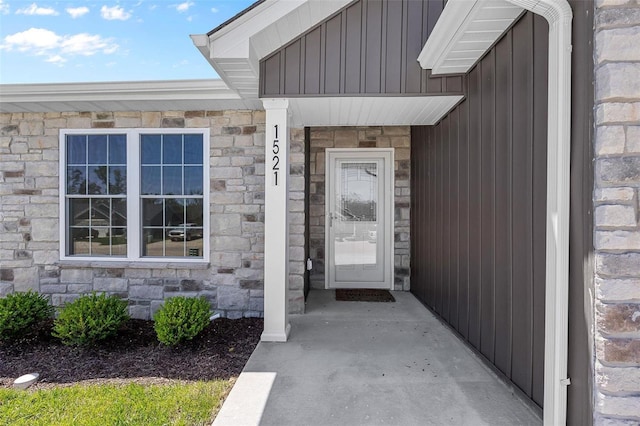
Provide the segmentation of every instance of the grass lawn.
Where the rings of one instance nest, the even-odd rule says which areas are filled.
[[[232,382],[228,380],[143,385],[132,383],[122,385],[106,384],[75,385],[48,389],[20,391],[12,389],[0,388],[0,425],[178,425],[210,425],[221,406],[223,399],[232,387]]]

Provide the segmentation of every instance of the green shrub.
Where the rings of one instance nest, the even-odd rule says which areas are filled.
[[[210,322],[210,304],[204,297],[190,298],[179,296],[167,300],[154,316],[154,327],[159,341],[164,344],[170,346],[174,346],[183,341],[192,339],[202,331]]]
[[[0,300],[0,340],[12,340],[30,336],[36,332],[44,322],[52,317],[54,309],[43,296],[29,290],[27,293],[16,293],[10,294]]]
[[[64,344],[72,346],[89,345],[112,336],[116,334],[119,328],[129,317],[127,310],[127,302],[120,299],[115,296],[98,295],[94,294],[85,295],[64,306],[60,312],[59,316],[54,322],[53,335],[61,339]]]

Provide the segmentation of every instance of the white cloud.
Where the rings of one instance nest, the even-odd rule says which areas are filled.
[[[32,3],[30,6],[22,9],[17,9],[16,14],[32,15],[55,16],[60,14],[54,9],[46,7],[38,7],[36,3]]]
[[[8,4],[7,4],[2,0],[0,0],[0,14],[7,14],[10,12],[10,8]]]
[[[220,10],[214,7],[212,7],[211,10],[212,13],[218,13],[219,11]]]
[[[93,34],[82,33],[70,35],[60,35],[50,30],[39,28],[31,28],[28,30],[6,36],[0,45],[0,50],[25,52],[32,55],[46,57],[45,61],[50,63],[61,64],[67,61],[68,57],[77,56],[90,56],[98,54],[110,55],[114,53],[120,48],[112,39]]]
[[[91,56],[97,53],[101,52],[105,54],[113,54],[118,48],[118,46],[107,39],[103,39],[101,36],[84,33],[80,33],[72,36],[66,36],[60,44],[60,48],[62,53],[66,54],[87,56]]]
[[[86,7],[82,6],[82,7],[73,8],[69,8],[65,9],[68,14],[74,19],[82,16],[88,13],[90,8]]]
[[[51,63],[59,65],[61,65],[67,61],[66,59],[59,55],[55,55],[46,59],[45,61]]]
[[[109,7],[105,6],[102,6],[101,11],[100,9],[102,18],[109,20],[127,20],[131,17],[131,13],[127,12],[122,7],[118,6]]]
[[[183,13],[189,10],[190,7],[194,5],[194,2],[188,0],[184,2],[177,5],[176,6],[176,10],[181,13]]]
[[[6,50],[31,51],[40,54],[39,52],[45,52],[51,49],[55,49],[61,42],[62,37],[49,30],[38,28],[30,28],[29,30],[9,35],[5,37],[1,47]]]

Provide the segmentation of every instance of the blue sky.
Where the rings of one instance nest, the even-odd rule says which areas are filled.
[[[0,0],[0,84],[25,83],[91,82],[112,81],[217,78],[215,72],[193,44],[189,34],[204,34],[251,4],[254,0],[106,0],[102,1],[82,0],[44,1]]]

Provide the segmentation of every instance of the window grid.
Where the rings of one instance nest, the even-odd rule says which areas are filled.
[[[126,200],[126,186],[117,191],[113,191],[111,181],[111,173],[112,167],[124,168],[124,179],[126,183],[126,148],[123,152],[125,163],[111,161],[112,148],[117,149],[114,139],[127,137],[123,134],[88,134],[86,135],[68,135],[65,139],[66,162],[65,166],[67,171],[65,189],[67,212],[75,211],[71,207],[73,200],[81,201],[86,199],[87,207],[87,218],[78,220],[86,222],[78,225],[74,219],[67,215],[69,226],[68,246],[67,250],[68,254],[95,256],[126,256],[126,245],[124,250],[114,250],[114,242],[120,242],[114,239],[114,230],[126,227],[126,212],[125,216],[125,225],[115,227],[112,219],[115,213],[113,206],[114,199]],[[104,167],[104,186],[105,194],[95,193],[90,188],[91,183],[90,168],[99,168]],[[84,180],[82,194],[77,187],[75,193],[70,193],[69,170],[83,168]],[[90,157],[92,152],[91,141],[104,138],[104,161],[93,161]],[[81,139],[84,153],[83,161],[73,161],[69,154],[73,152],[69,147],[75,142],[76,146]],[[101,204],[96,200],[105,200],[108,204],[107,211],[102,213],[104,217],[109,218],[107,223],[100,223],[98,219],[94,219],[94,213]],[[102,247],[105,243],[100,242],[106,240],[106,248]],[[77,253],[79,249],[82,253]]]
[[[126,129],[112,133],[90,129],[80,130],[61,130],[60,138],[63,148],[60,152],[61,209],[66,220],[61,222],[61,257],[70,259],[105,260],[125,260],[187,262],[202,261],[209,248],[208,238],[203,237],[208,234],[209,222],[209,194],[205,190],[209,172],[206,161],[208,157],[209,129]],[[175,139],[180,138],[181,161],[174,163],[165,160],[164,144],[160,143],[160,161],[153,165],[161,168],[160,184],[161,194],[142,194],[142,162],[141,141],[143,135],[171,136]],[[162,212],[160,229],[163,235],[159,254],[145,255],[143,203],[152,199],[161,199]],[[88,143],[90,137],[106,137],[106,152],[109,153],[109,138],[118,135],[124,139],[126,157],[112,158],[107,154],[106,158],[90,158]],[[108,243],[108,248],[97,253],[90,243],[83,252],[77,254],[73,247],[73,229],[91,229],[101,227],[100,238]],[[93,213],[83,216],[84,222],[79,222],[70,217],[72,210],[82,204],[83,199],[87,210],[94,210],[99,204],[104,211],[115,212],[116,202],[120,202],[118,213],[129,220],[120,227],[120,223],[95,221]],[[162,168],[168,165],[179,168],[181,181],[178,186],[181,194],[164,194],[166,181]],[[68,171],[71,166],[79,166],[87,184],[73,188],[67,187]],[[85,149],[82,159],[70,156],[66,141],[71,137],[82,138]],[[126,181],[127,186],[124,194],[113,193],[113,176],[112,167],[122,167],[120,182]],[[97,184],[89,188],[90,173],[95,171],[89,167],[105,167],[101,172],[103,177]],[[169,242],[167,231],[183,223],[182,242],[173,237]],[[172,214],[182,218],[182,223],[170,222],[166,206],[168,200],[174,200]],[[193,252],[192,244],[186,244],[193,239],[199,239],[197,250]],[[186,223],[192,221],[194,216],[198,219],[195,226],[187,228]],[[179,250],[167,248],[172,244],[180,246]],[[88,231],[88,240],[93,242],[93,234]],[[189,144],[192,151],[187,154],[185,144]],[[117,247],[113,244],[117,238],[119,243],[126,242]],[[194,209],[199,213],[188,212]],[[72,207],[71,202],[78,203]]]
[[[197,257],[203,257],[202,247],[188,247],[187,241],[191,240],[192,236],[197,235],[203,238],[203,226],[188,227],[188,200],[203,200],[203,194],[192,195],[186,195],[186,184],[187,180],[186,167],[197,167],[204,168],[204,155],[199,163],[186,163],[187,151],[185,133],[180,136],[180,162],[166,161],[165,155],[166,135],[162,134],[140,134],[140,141],[141,159],[140,188],[145,187],[143,168],[159,167],[160,173],[160,178],[158,194],[149,194],[142,190],[140,196],[143,213],[142,238],[143,242],[142,257],[158,256],[158,253],[151,253],[150,247],[159,234],[163,236],[161,240],[161,256],[176,255],[178,249],[185,258],[193,249],[197,249]],[[144,222],[148,219],[145,209],[146,205],[145,200],[162,200],[161,216],[162,220],[160,225],[150,225]],[[143,159],[144,153],[144,143],[143,138],[147,137],[152,138],[159,137],[160,154],[158,162],[148,162]],[[167,180],[166,173],[169,167],[180,167],[180,194],[167,194],[168,190],[165,186]],[[175,223],[167,216],[168,208],[167,204],[171,201],[181,204],[181,211],[179,215],[182,219]],[[175,242],[180,242],[181,246],[177,248]],[[170,234],[177,231],[175,235]]]

